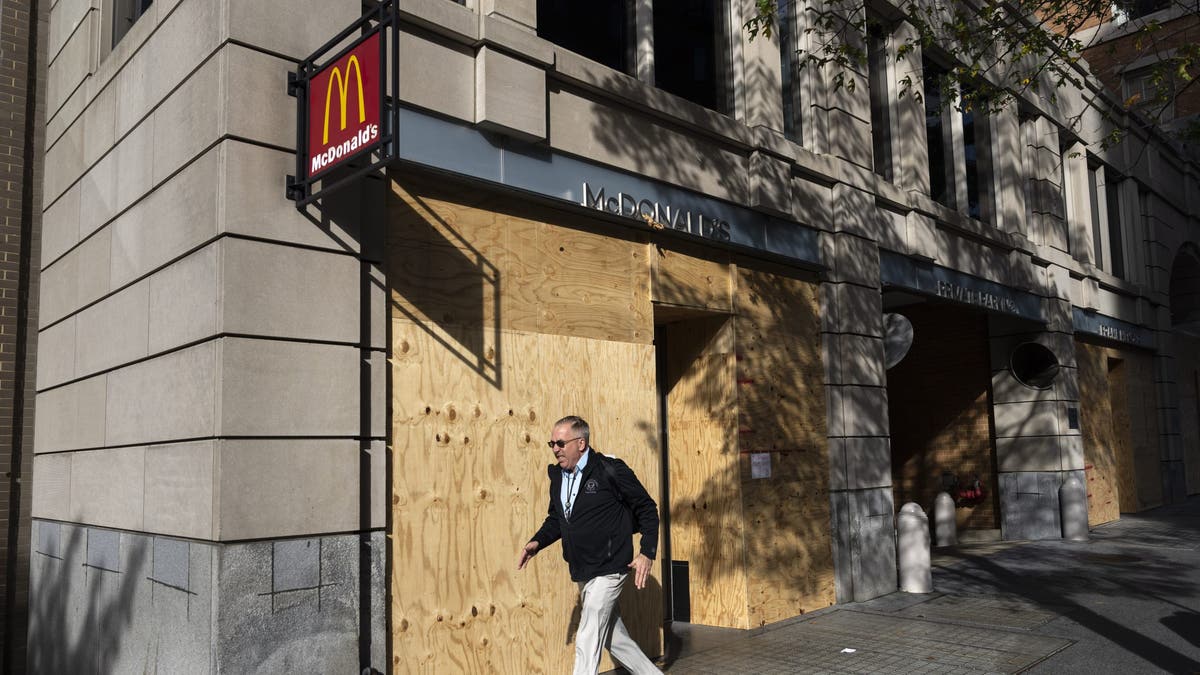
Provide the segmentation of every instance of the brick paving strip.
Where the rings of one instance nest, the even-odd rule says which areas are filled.
[[[1023,632],[914,618],[903,613],[885,614],[839,609],[809,619],[768,631],[722,648],[685,657],[672,664],[668,672],[672,675],[711,675],[735,673],[778,674],[815,673],[935,673],[943,674],[1018,673],[1072,644],[1072,641]]]

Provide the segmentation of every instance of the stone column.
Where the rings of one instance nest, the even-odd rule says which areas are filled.
[[[1003,539],[1053,539],[1062,537],[1059,503],[1059,488],[1069,475],[1074,474],[1085,484],[1082,442],[1079,426],[1079,395],[1077,369],[1074,352],[1069,273],[1066,269],[1051,265],[1044,273],[1043,312],[1047,319],[1046,330],[1030,330],[1031,323],[997,315],[989,316],[989,333],[991,350],[993,414],[1002,521],[1001,527]],[[1048,348],[1056,357],[1060,366],[1059,374],[1048,389],[1037,389],[1024,385],[1015,378],[1011,369],[1010,358],[1013,349],[1024,342],[1035,342]]]
[[[829,277],[820,287],[828,420],[831,501],[834,524],[834,549],[838,602],[862,601],[893,591],[897,586],[890,448],[880,286],[879,253],[875,243],[880,225],[871,195],[841,183],[834,187],[834,232],[822,236],[822,262],[830,267]]]
[[[780,48],[780,36],[777,26],[769,38],[761,34],[751,40],[747,31],[738,26],[734,26],[734,40],[739,43],[742,55],[742,67],[740,83],[734,90],[741,90],[744,103],[741,115],[747,125],[752,127],[761,126],[772,130],[782,135],[784,131],[782,82]],[[734,0],[740,3],[742,20],[753,15],[755,4],[753,0]]]
[[[895,64],[896,82],[892,84],[898,88],[900,80],[912,83],[905,96],[894,101],[895,122],[893,143],[895,184],[907,192],[914,192],[928,196],[930,189],[929,165],[924,106],[918,94],[921,90],[921,72],[922,55],[920,44],[916,40],[916,29],[907,23],[900,23],[893,32],[893,43],[912,44],[913,48],[903,60]]]
[[[806,113],[802,131],[805,146],[817,152],[833,155],[872,172],[871,124],[869,82],[865,64],[853,63],[845,67],[831,63],[820,66],[802,69],[802,99]],[[865,52],[864,37],[855,26],[861,24],[864,10],[862,6],[853,9],[848,5],[836,2],[824,3],[821,11],[834,13],[849,12],[844,24],[839,20],[834,23],[847,27],[835,36],[818,30],[800,36],[800,40],[805,49],[819,54],[827,41],[839,41],[851,44]],[[835,85],[840,79],[841,87]]]

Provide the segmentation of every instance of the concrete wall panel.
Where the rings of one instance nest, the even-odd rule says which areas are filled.
[[[167,16],[160,13],[166,8],[159,8],[160,23],[144,44],[123,66],[115,81],[117,100],[116,129],[119,137],[142,120],[186,78],[193,79],[195,75],[189,75],[222,41],[225,31],[222,15],[229,3],[200,0],[186,0]],[[215,88],[208,91],[205,108],[208,113],[219,109],[215,102],[221,91]],[[186,136],[185,129],[179,128],[180,136]],[[112,57],[117,59],[121,56],[114,50]],[[143,22],[139,21],[134,26],[140,29]],[[153,28],[149,21],[144,28]],[[160,167],[156,165],[155,170],[158,176]],[[156,142],[161,139],[156,132]]]
[[[83,144],[84,151],[82,159],[84,167],[91,167],[116,144],[116,90],[112,87],[106,87],[91,98],[77,123],[82,124],[84,133]]]
[[[222,58],[214,58],[209,60],[194,73],[155,110],[152,120],[153,130],[153,182],[157,184],[188,163],[216,140],[222,131],[222,107],[213,104],[214,92],[222,91]],[[194,0],[186,4],[197,4]]]
[[[79,241],[80,200],[80,188],[76,184],[42,214],[41,267],[45,267],[65,253]]]
[[[237,239],[226,239],[221,242],[222,253],[222,294],[220,302],[223,331],[234,333],[352,343],[357,342],[361,333],[359,319],[361,266],[356,257]]]
[[[282,198],[285,175],[295,174],[295,155],[235,141],[227,141],[205,155],[201,161],[207,163],[211,155],[216,158],[220,172],[219,209],[221,231],[339,251],[360,251],[362,237],[357,212],[327,207],[320,222],[315,223],[296,210],[293,203]],[[357,209],[360,205],[355,188],[345,188]],[[278,200],[270,195],[281,195]]]
[[[218,535],[221,540],[298,536],[323,532],[355,530],[369,525],[359,522],[358,506],[360,490],[359,443],[351,439],[256,439],[221,441],[219,445],[219,508]]]
[[[76,88],[82,85],[86,77],[92,72],[94,48],[97,40],[97,21],[87,21],[80,29],[73,32],[67,38],[61,50],[53,56],[48,65],[46,92],[46,103],[48,114],[56,111]],[[98,12],[91,16],[99,18]]]
[[[226,435],[333,436],[353,436],[359,433],[360,383],[357,347],[232,338],[222,340],[221,367],[223,372],[240,374],[237,378],[225,377],[219,380],[221,433]]]
[[[224,84],[230,95],[225,99],[224,132],[246,139],[290,149],[295,146],[296,114],[296,99],[287,95],[286,88],[279,83],[286,82],[286,73],[295,69],[294,63],[236,45],[230,45],[221,52],[224,70]],[[291,16],[296,9],[289,9],[283,16]],[[235,6],[243,3],[230,3]]]
[[[59,384],[73,378],[75,374],[76,322],[73,316],[40,332],[38,336],[37,372],[36,379],[38,388],[42,389]]]
[[[542,140],[547,137],[546,118],[546,72],[539,67],[514,58],[485,44],[475,55],[475,122],[482,127],[527,140]]]
[[[99,20],[98,12],[93,6],[93,0],[59,0],[53,4],[52,19],[47,30],[47,55],[52,59],[65,47],[68,40],[80,27],[86,21]]]
[[[399,86],[404,98],[413,104],[467,122],[474,122],[475,72],[474,54],[471,48],[402,30],[399,39],[399,49],[406,56],[401,60],[399,74]],[[435,71],[439,73],[437,78],[429,78],[428,74]]]
[[[212,436],[216,430],[216,383],[220,381],[216,344],[209,342],[132,365],[109,374],[106,419],[106,443],[110,446]]]
[[[38,412],[34,420],[34,452],[48,452],[79,448],[99,447],[104,445],[106,427],[107,375],[100,375],[37,394],[37,405]]]
[[[340,29],[361,16],[361,7],[357,2],[320,0],[259,0],[255,2],[226,2],[229,37],[299,60],[306,57],[327,41]],[[321,21],[314,21],[312,17],[320,17]]]
[[[217,222],[219,191],[215,183],[204,178],[217,174],[220,154],[211,150],[125,213],[112,224],[111,273],[112,284],[118,287],[159,267],[214,237],[218,230]]]
[[[150,446],[145,449],[145,506],[144,527],[145,531],[198,539],[215,539],[215,520],[217,508],[215,474],[216,468],[215,441],[206,440],[198,442]]]
[[[143,530],[144,461],[145,447],[127,447],[123,448],[107,448],[72,453],[69,521],[130,530]]]
[[[72,458],[69,452],[35,456],[34,461],[32,510],[32,517],[59,520],[67,520],[70,512],[70,493]]]
[[[127,288],[80,312],[76,317],[76,377],[82,377],[144,357],[147,353],[149,282],[143,281]]]
[[[154,354],[214,335],[220,330],[218,296],[219,244],[212,244],[201,249],[161,270],[144,282],[149,287],[148,300],[148,352]]]

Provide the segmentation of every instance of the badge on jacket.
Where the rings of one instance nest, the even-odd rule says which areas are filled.
[[[596,494],[599,486],[598,482],[594,479],[590,479],[585,483],[584,488],[585,494]]]

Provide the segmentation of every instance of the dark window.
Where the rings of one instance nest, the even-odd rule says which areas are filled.
[[[660,88],[718,112],[729,112],[732,107],[729,92],[730,78],[728,21],[725,0],[674,0],[654,3],[655,85]]]
[[[1067,164],[1071,154],[1070,141],[1060,137],[1059,152],[1058,191],[1054,205],[1056,213],[1065,225],[1067,234],[1066,239],[1066,252],[1071,254],[1073,247],[1073,234],[1068,215],[1068,171]]]
[[[980,196],[979,163],[976,139],[975,111],[964,109],[961,114],[962,119],[966,185],[967,191],[967,213],[971,218],[981,219]]]
[[[137,21],[151,6],[153,0],[113,0],[113,25],[111,45],[115,47]]]
[[[867,46],[871,115],[871,128],[874,172],[888,180],[892,180],[893,174],[890,141],[890,102],[888,70],[889,63],[888,50],[890,31],[888,27],[872,17],[868,17],[868,36]]]
[[[1105,192],[1108,226],[1111,266],[1110,272],[1115,276],[1124,278],[1123,246],[1122,239],[1123,231],[1120,206],[1119,182],[1117,177],[1112,173],[1106,170],[1104,174],[1105,178]]]
[[[798,49],[793,0],[781,0],[778,5],[778,13],[784,123],[784,132],[786,137],[798,142],[801,137],[801,119],[800,115],[801,105]]]
[[[953,206],[952,191],[954,181],[947,181],[947,168],[943,118],[943,99],[940,87],[945,74],[945,70],[928,60],[924,60],[923,93],[926,121],[928,158],[930,182],[930,196],[933,200],[948,206]]]
[[[1091,217],[1090,221],[1095,265],[1100,268],[1104,268],[1104,257],[1103,236],[1100,224],[1100,207],[1098,198],[1100,187],[1100,176],[1102,169],[1089,167],[1088,173],[1089,191],[1091,210]]]
[[[632,0],[539,0],[537,7],[538,36],[544,39],[619,71],[632,74],[635,60],[633,56],[634,42],[631,37],[634,33]]]

